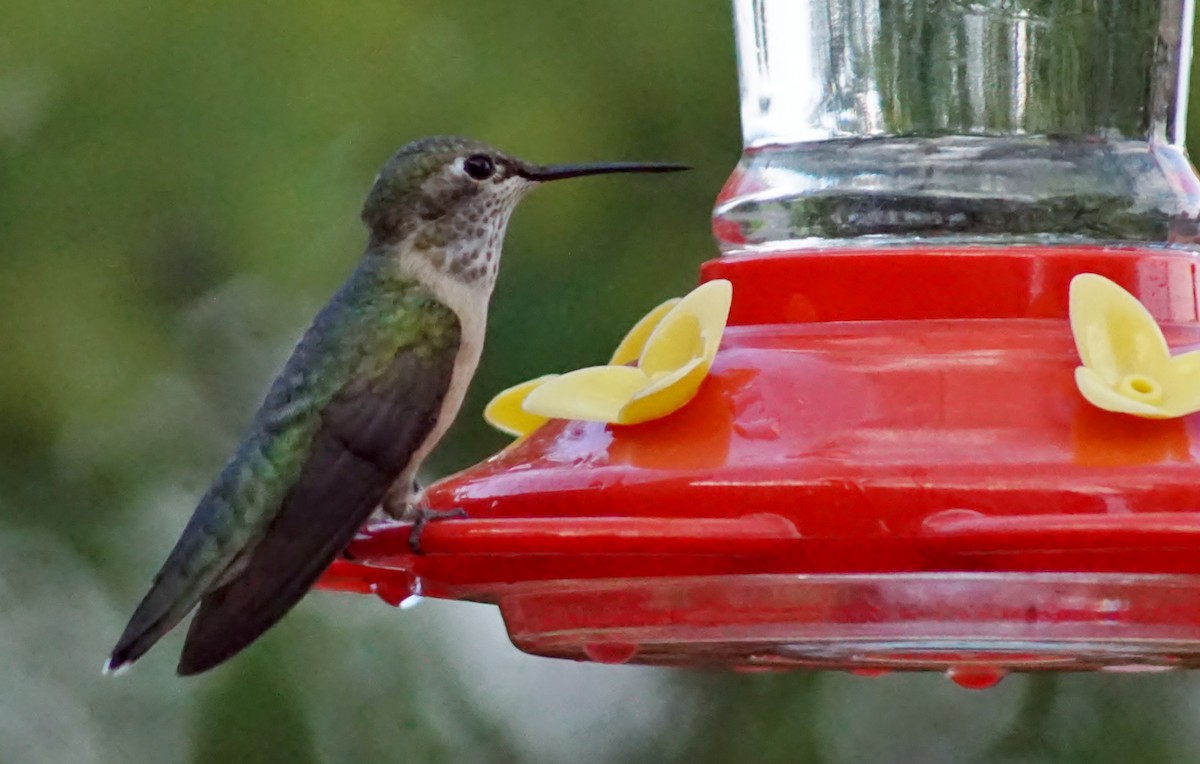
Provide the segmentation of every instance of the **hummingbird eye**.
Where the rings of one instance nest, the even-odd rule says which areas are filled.
[[[482,181],[491,177],[495,172],[496,167],[492,158],[483,154],[477,154],[469,157],[464,161],[463,166],[465,172],[472,178],[478,181]]]

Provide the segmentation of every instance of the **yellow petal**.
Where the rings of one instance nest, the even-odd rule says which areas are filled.
[[[551,373],[506,389],[493,397],[486,407],[483,415],[486,421],[495,428],[508,434],[518,437],[528,435],[546,422],[548,418],[526,412],[521,406],[529,393],[549,380],[555,379],[558,375]]]
[[[672,311],[657,327],[643,352],[638,365],[648,375],[655,376],[670,373],[694,361],[705,357],[706,343],[699,318],[691,313]]]
[[[1104,410],[1149,418],[1167,418],[1171,416],[1163,407],[1151,405],[1122,395],[1118,392],[1093,370],[1083,365],[1075,369],[1075,378],[1077,386],[1082,395],[1093,405]]]
[[[644,388],[636,393],[620,411],[616,421],[620,424],[634,424],[663,417],[679,409],[694,397],[709,371],[711,363],[707,358],[696,358],[673,372],[661,375]]]
[[[1108,385],[1114,385],[1126,375],[1136,372],[1158,377],[1169,359],[1169,351],[1161,330],[1147,309],[1132,295],[1110,280],[1096,274],[1085,273],[1075,276],[1070,285],[1069,313],[1073,335],[1083,365],[1091,369]]]
[[[672,308],[680,302],[682,298],[673,298],[660,304],[644,316],[625,336],[614,352],[609,365],[627,365],[637,360],[641,354],[648,338],[664,317]]]
[[[732,296],[732,285],[728,280],[719,279],[702,284],[686,296],[667,313],[647,340],[638,363],[639,367],[651,376],[675,371],[699,356],[711,361],[719,346],[728,317]]]
[[[1159,379],[1164,391],[1164,400],[1162,406],[1169,416],[1176,417],[1183,416],[1200,411],[1200,351],[1193,351],[1172,357],[1166,365]]]
[[[546,382],[529,393],[523,404],[525,412],[547,417],[616,423],[623,407],[643,388],[652,382],[639,368],[624,366],[598,366],[573,371]]]

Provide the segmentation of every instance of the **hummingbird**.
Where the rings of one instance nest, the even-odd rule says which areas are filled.
[[[542,166],[509,156],[486,144],[459,137],[439,136],[413,141],[394,154],[378,173],[361,212],[368,234],[365,251],[353,272],[317,315],[266,394],[246,436],[203,497],[105,663],[105,673],[115,673],[138,659],[195,608],[176,671],[183,676],[204,672],[235,656],[281,619],[298,602],[376,510],[415,523],[411,543],[416,551],[423,522],[443,514],[421,508],[417,471],[457,416],[481,355],[490,298],[496,280],[506,225],[518,201],[531,189],[548,181],[610,173],[656,173],[689,169],[678,164],[625,162]]]

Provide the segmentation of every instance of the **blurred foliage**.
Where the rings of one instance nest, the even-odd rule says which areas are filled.
[[[6,329],[0,391],[0,762],[89,762],[590,761],[1168,761],[1196,757],[1197,678],[1187,676],[1015,678],[986,693],[969,694],[936,677],[740,676],[577,665],[529,658],[507,644],[494,608],[436,601],[400,614],[369,598],[313,595],[244,658],[192,682],[172,675],[180,638],[172,636],[124,681],[102,680],[98,666],[196,500],[235,442],[267,382],[312,314],[352,266],[363,243],[357,210],[377,168],[396,147],[422,134],[465,133],[537,161],[647,158],[686,161],[698,168],[684,177],[592,179],[544,190],[522,204],[510,229],[485,359],[461,420],[429,467],[436,475],[473,463],[504,443],[478,416],[489,393],[536,374],[595,363],[646,308],[693,285],[698,263],[714,254],[707,222],[712,200],[740,153],[729,8],[724,0],[562,3],[401,3],[316,0],[190,3],[141,0],[9,0],[0,32],[0,324]]]

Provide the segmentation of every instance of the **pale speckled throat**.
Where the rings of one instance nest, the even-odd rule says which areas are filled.
[[[443,217],[425,222],[407,239],[395,244],[395,252],[426,259],[435,269],[468,284],[492,284],[497,276],[505,231],[513,210],[520,199],[535,184],[515,175],[481,190],[477,195],[447,211]]]

